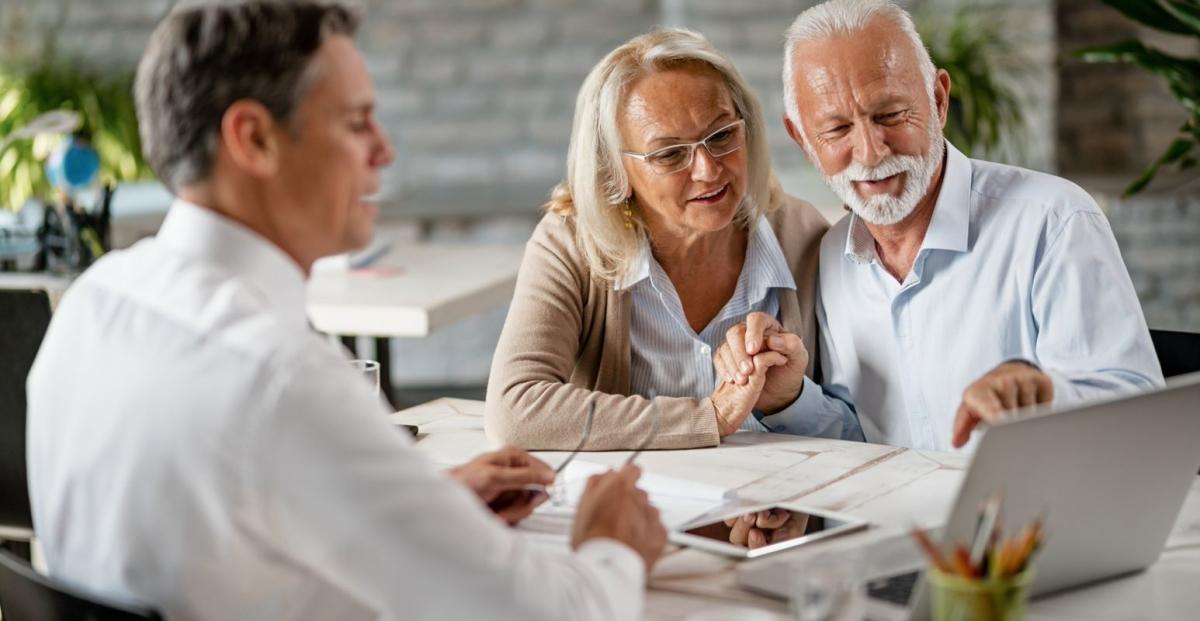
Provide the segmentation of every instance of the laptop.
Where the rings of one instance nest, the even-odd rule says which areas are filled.
[[[1088,404],[1075,409],[1053,412],[1039,411],[985,430],[944,527],[940,531],[941,542],[969,542],[974,532],[980,505],[997,493],[1003,497],[1002,526],[1007,533],[1043,516],[1047,541],[1036,559],[1031,595],[1038,596],[1137,571],[1154,563],[1161,553],[1200,464],[1200,372],[1171,379],[1163,390]],[[921,577],[925,561],[911,544],[899,539],[881,544],[893,558],[898,545],[906,551],[900,564],[891,563],[893,573],[868,581],[869,612],[881,618],[929,618],[930,599]],[[780,569],[786,558],[747,564],[738,569],[738,584],[750,590],[782,598],[789,597],[788,572]]]

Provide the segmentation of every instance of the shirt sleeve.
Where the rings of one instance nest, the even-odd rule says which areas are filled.
[[[762,424],[772,431],[806,436],[863,441],[864,435],[853,407],[847,402],[825,391],[824,387],[805,376],[801,393],[793,403],[773,415],[762,415],[756,411],[755,415]]]
[[[598,293],[582,267],[571,237],[556,225],[544,220],[526,247],[511,304],[492,360],[485,407],[485,431],[492,442],[530,449],[569,450],[579,443],[589,402],[595,402],[596,415],[587,446],[588,450],[626,450],[641,445],[645,431],[657,424],[658,430],[648,447],[652,449],[698,448],[720,444],[715,408],[710,398],[657,397],[653,403],[644,397],[594,390],[571,382],[580,360],[628,356],[627,352],[585,350],[590,329],[599,322],[592,314],[607,312],[604,302],[585,299]],[[625,327],[605,326],[613,330]]]
[[[381,619],[635,619],[642,613],[645,567],[636,552],[614,541],[592,541],[572,553],[533,544],[498,520],[474,494],[431,465],[401,432],[386,423],[386,412],[344,365],[297,361],[289,364],[289,371],[276,373],[266,393],[275,395],[251,427],[246,484],[256,536],[287,561],[308,569],[377,612]]]
[[[1054,404],[1064,405],[1131,392],[1154,389],[1165,384],[1137,296],[1108,223],[1102,214],[1080,211],[1070,215],[1049,239],[1033,279],[1032,309],[1037,328],[1036,363],[1053,380]]]
[[[772,415],[763,415],[756,411],[755,416],[772,431],[814,437],[820,437],[859,441],[865,441],[865,436],[851,399],[849,389],[845,386],[833,384],[821,384],[805,376],[800,394],[793,403]],[[818,289],[815,302],[815,309],[818,326],[819,352],[822,357],[817,367],[827,372],[831,367],[829,355],[834,350],[828,336],[826,316],[822,298]]]

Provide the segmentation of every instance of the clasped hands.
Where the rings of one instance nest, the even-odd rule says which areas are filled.
[[[801,393],[809,354],[801,338],[784,330],[777,320],[764,313],[748,314],[746,321],[728,330],[725,341],[714,356],[714,365],[719,383],[711,396],[717,411],[719,433],[723,437],[735,432],[754,409],[772,414],[791,404]],[[953,425],[951,443],[956,449],[966,444],[972,432],[980,423],[993,423],[1011,410],[1053,401],[1054,390],[1051,378],[1037,366],[1023,361],[1009,361],[999,365],[965,389]]]
[[[713,361],[718,383],[711,397],[717,412],[718,431],[722,437],[736,432],[746,418],[755,409],[770,415],[790,405],[799,395],[803,387],[804,374],[809,362],[809,354],[801,338],[787,331],[770,315],[759,312],[748,314],[746,321],[728,329],[724,343],[718,348]]]

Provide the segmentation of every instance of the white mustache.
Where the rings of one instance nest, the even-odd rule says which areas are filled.
[[[852,182],[879,181],[903,173],[912,172],[918,158],[911,156],[901,156],[893,155],[875,166],[869,167],[853,161],[846,169],[834,176],[835,179],[842,179]]]

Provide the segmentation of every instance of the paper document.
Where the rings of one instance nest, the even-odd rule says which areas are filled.
[[[736,489],[651,473],[643,471],[637,486],[649,494],[652,500],[659,498],[669,502],[684,501],[704,502],[714,506],[735,500],[737,496]],[[610,466],[593,462],[577,460],[570,464],[562,475],[563,483],[567,485],[568,495],[574,505],[582,493],[589,477],[609,471]]]
[[[736,489],[728,488],[650,473],[643,473],[639,480],[638,487],[647,493],[651,503],[659,510],[662,523],[668,528],[676,528],[712,511],[717,508],[735,502],[737,497]],[[565,486],[564,503],[557,505],[547,502],[518,526],[520,530],[543,537],[548,536],[562,538],[569,536],[576,509],[589,477],[611,470],[608,465],[578,460],[572,462],[560,476],[559,485]]]

